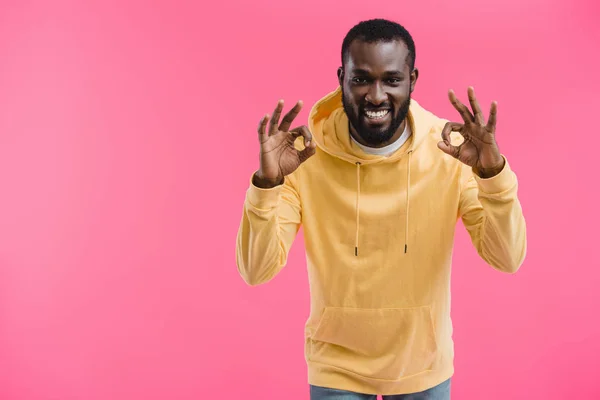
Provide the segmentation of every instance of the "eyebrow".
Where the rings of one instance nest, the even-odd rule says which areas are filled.
[[[389,71],[385,71],[384,75],[391,76],[401,76],[405,75],[401,71],[397,70],[393,70]],[[370,75],[371,73],[365,69],[355,68],[356,69],[352,69],[352,73],[355,74],[366,75]]]

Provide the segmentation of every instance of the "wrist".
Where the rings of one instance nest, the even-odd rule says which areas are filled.
[[[266,178],[258,171],[253,175],[252,182],[256,187],[263,189],[270,189],[280,185],[285,181],[283,177],[279,178],[271,179]]]
[[[505,162],[504,157],[499,165],[489,168],[481,168],[473,167],[472,169],[474,173],[478,176],[483,179],[488,179],[494,177],[499,174],[501,173],[505,166]]]

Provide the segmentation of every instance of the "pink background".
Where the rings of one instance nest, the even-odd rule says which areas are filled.
[[[452,399],[598,399],[600,346],[600,262],[598,254],[598,133],[599,7],[596,0],[406,1],[305,3],[284,1],[148,2],[43,2],[14,0],[0,3],[0,400],[247,399],[308,399],[303,351],[303,326],[308,314],[308,290],[301,236],[293,247],[288,267],[270,284],[253,288],[245,286],[235,267],[235,237],[248,180],[257,165],[256,123],[264,113],[271,112],[278,98],[308,103],[297,122],[304,125],[310,104],[335,87],[341,42],[347,30],[361,19],[383,16],[405,23],[416,39],[420,79],[413,97],[441,116],[458,119],[445,94],[453,87],[465,101],[467,86],[473,84],[487,113],[491,100],[499,101],[498,141],[520,178],[520,195],[528,223],[530,252],[520,272],[512,276],[495,272],[479,259],[459,225],[453,277],[453,312],[457,356]]]

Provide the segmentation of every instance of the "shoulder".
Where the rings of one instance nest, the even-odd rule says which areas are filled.
[[[437,148],[437,143],[442,140],[442,132],[448,123],[453,122],[448,119],[440,116],[436,114],[432,111],[413,100],[413,104],[411,106],[411,113],[413,120],[414,129],[418,131],[418,134],[422,135],[428,146]],[[459,132],[451,132],[450,136],[452,144],[458,145],[463,142],[463,138]]]

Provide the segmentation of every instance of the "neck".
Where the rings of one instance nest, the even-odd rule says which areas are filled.
[[[389,140],[379,144],[375,145],[365,142],[363,138],[359,135],[353,126],[349,122],[350,130],[350,135],[359,143],[364,146],[374,148],[382,148],[391,144],[398,140],[404,131],[407,123],[407,119],[405,118],[400,125],[394,134]]]

